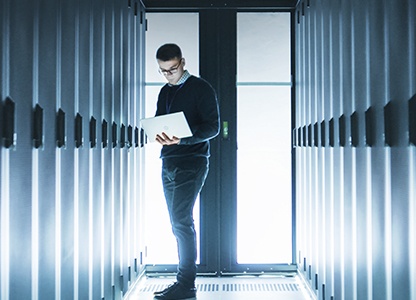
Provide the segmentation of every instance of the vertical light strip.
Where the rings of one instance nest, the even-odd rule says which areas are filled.
[[[37,300],[39,296],[39,150],[32,150],[32,195],[31,226],[31,235],[32,239],[31,244],[31,300]],[[33,106],[37,105],[39,94],[39,0],[35,0],[34,3],[33,37],[33,64],[32,77],[33,99]]]
[[[367,248],[366,256],[367,266],[366,264],[367,274],[367,299],[373,299],[373,274],[372,270],[373,266],[373,259],[372,255],[373,251],[373,235],[372,226],[373,222],[372,217],[372,168],[371,158],[372,160],[371,152],[371,148],[368,147],[366,150],[366,210],[366,250]]]
[[[73,265],[74,271],[73,277],[74,283],[74,300],[78,299],[79,291],[79,232],[79,185],[79,150],[75,148],[74,151],[74,267]]]
[[[325,284],[328,282],[326,269],[328,261],[327,258],[327,247],[328,243],[327,228],[327,218],[328,216],[326,212],[326,203],[327,199],[326,190],[326,171],[325,167],[327,162],[326,159],[326,153],[324,148],[319,148],[321,155],[321,196],[322,202],[321,215],[320,217],[322,221],[322,230],[323,240],[321,249],[322,253],[322,260],[321,264],[323,268],[322,271],[322,283]]]
[[[0,195],[0,232],[2,242],[0,252],[0,299],[9,299],[10,289],[9,287],[10,283],[10,221],[10,151],[2,147],[0,148],[1,166],[1,173],[0,184],[1,188]],[[10,27],[9,10],[9,1],[2,1],[2,10],[0,13],[2,17],[2,66],[2,98],[9,94],[10,82],[9,71],[10,73],[10,48],[9,31]]]
[[[310,144],[311,151],[313,154],[313,159],[311,162],[311,166],[313,166],[313,184],[312,191],[314,206],[314,219],[313,217],[315,233],[314,250],[315,262],[316,269],[315,274],[320,274],[320,269],[321,267],[319,259],[320,257],[320,252],[322,245],[322,241],[321,237],[320,226],[321,220],[319,214],[320,203],[319,190],[319,173],[318,169],[319,167],[317,150]],[[319,69],[320,65],[318,64],[319,52],[318,36],[320,36],[322,32],[318,32],[318,18],[319,18],[322,19],[322,9],[319,7],[314,14],[314,59],[313,59],[315,83],[313,87],[314,91],[313,104],[312,101],[312,97],[310,100],[314,107],[310,114],[309,119],[309,123],[313,132],[313,121],[317,119],[317,115],[319,100]],[[318,10],[321,15],[318,16]],[[312,132],[308,134],[312,136]],[[323,37],[320,37],[322,42]],[[314,142],[311,140],[312,144]],[[319,286],[318,289],[319,292]]]
[[[366,170],[365,168],[366,175],[366,224],[366,258],[367,266],[366,264],[367,280],[367,299],[373,299],[373,247],[372,243],[373,237],[372,223],[373,224],[372,191],[372,151],[370,147],[366,147]],[[366,63],[365,67],[366,77],[366,95],[365,100],[367,109],[371,104],[371,73],[370,64],[371,60],[370,30],[370,6],[367,1],[362,4],[364,4],[366,14],[365,23],[365,58]]]
[[[31,218],[32,216],[31,227],[32,227],[31,234],[32,238],[31,253],[31,300],[37,300],[39,295],[39,230],[39,154],[38,150],[33,150],[32,153],[32,211]]]
[[[314,245],[314,254],[315,258],[316,274],[320,274],[320,270],[322,266],[320,263],[320,258],[322,247],[322,234],[320,225],[322,216],[320,216],[319,211],[320,205],[319,184],[319,161],[318,150],[313,148],[311,144],[311,151],[313,154],[312,167],[313,165],[313,186],[312,191],[314,206],[314,215],[313,217],[315,233],[314,234],[315,238]],[[315,110],[317,106],[317,100],[315,103]]]
[[[93,279],[94,269],[93,259],[94,247],[94,218],[95,214],[93,213],[94,209],[93,203],[94,197],[94,193],[93,189],[94,183],[93,177],[94,167],[93,163],[94,153],[93,149],[90,148],[89,151],[89,158],[88,156],[89,163],[88,200],[89,211],[88,212],[89,217],[88,221],[89,225],[88,250],[88,263],[89,299],[92,300],[93,294]],[[90,3],[89,28],[89,100],[89,116],[94,116],[94,111],[93,109],[94,105],[94,37],[94,10],[93,1],[91,0]],[[88,144],[88,141],[85,142]]]
[[[314,226],[313,219],[314,221],[312,206],[313,208],[312,193],[312,182],[311,184],[312,176],[312,161],[311,150],[312,149],[308,148],[304,150],[308,158],[305,160],[306,164],[306,169],[308,173],[308,176],[306,181],[305,182],[307,190],[308,190],[307,197],[309,211],[308,222],[308,235],[309,239],[308,246],[308,253],[309,265],[312,265],[311,266],[315,263],[313,253],[314,240],[313,237]]]
[[[296,198],[300,205],[296,205],[296,207],[299,211],[299,216],[301,217],[296,218],[296,228],[298,233],[296,236],[298,241],[297,246],[302,255],[303,256],[298,258],[303,267],[303,259],[301,258],[305,257],[305,240],[306,238],[304,233],[306,228],[304,227],[306,219],[304,205],[305,207],[305,201],[303,190],[303,165],[302,154],[303,152],[301,147],[298,147],[296,151],[297,154],[296,159],[296,187],[297,191],[296,194]],[[303,84],[300,84],[296,92],[296,122],[299,128],[302,123],[302,103],[303,95],[305,86],[303,78],[304,64],[300,63],[295,67],[297,67],[299,76],[299,82],[303,82]],[[298,35],[296,35],[298,45],[306,46],[303,42],[303,31],[301,25],[297,24]],[[305,47],[299,47],[296,50],[298,62],[303,62],[304,57],[301,55],[305,52]],[[302,271],[304,269],[298,268]]]
[[[302,252],[302,258],[307,258],[308,253],[307,251],[308,235],[306,234],[307,230],[307,221],[308,223],[306,204],[305,181],[304,179],[306,175],[305,164],[305,152],[303,147],[299,147],[299,162],[298,160],[299,167],[299,181],[297,185],[301,192],[296,196],[301,202],[303,210],[301,212],[301,217],[302,227],[300,228],[302,235],[299,240],[302,244],[298,247]],[[302,266],[304,261],[302,259]]]
[[[330,277],[328,281],[331,285],[329,297],[333,296],[335,293],[334,285],[335,275],[335,249],[335,233],[334,226],[335,228],[334,207],[334,201],[335,197],[334,192],[334,156],[333,149],[331,146],[329,149],[329,168],[330,172],[329,176],[330,186],[330,195],[327,196],[329,197],[330,213],[329,219],[330,225],[330,256],[329,258],[331,266],[331,274],[327,277]],[[333,79],[333,70],[334,66],[333,57],[333,37],[334,33],[332,27],[333,29],[333,16],[334,12],[331,10],[329,14],[329,75],[329,112],[332,117],[334,115],[333,100],[334,93],[333,88],[334,84]]]
[[[94,185],[94,178],[93,174],[94,166],[93,161],[94,149],[89,148],[89,185],[88,189],[89,189],[88,203],[89,209],[88,213],[89,217],[88,221],[89,225],[88,232],[89,232],[88,251],[88,268],[89,272],[88,276],[89,280],[89,299],[92,300],[93,298],[93,276],[94,246],[94,213],[93,213],[95,209],[93,203],[94,197],[94,193],[93,189]]]
[[[384,206],[385,214],[384,218],[385,222],[385,261],[386,283],[386,300],[392,300],[392,217],[391,178],[391,149],[387,148],[385,151],[385,158],[384,156],[385,164],[385,193]]]
[[[357,299],[357,274],[358,270],[357,261],[357,250],[358,252],[357,245],[357,180],[357,171],[356,169],[357,165],[356,152],[356,148],[351,148],[352,156],[352,160],[351,164],[352,170],[351,179],[352,185],[352,189],[351,193],[352,197],[352,205],[351,209],[352,215],[352,262],[352,291],[353,299]]]
[[[307,172],[305,158],[306,160],[306,152],[304,147],[301,147],[299,151],[300,163],[300,183],[301,193],[298,198],[301,199],[303,207],[306,208],[307,203],[306,194],[306,179]],[[301,35],[300,33],[299,35],[300,44],[304,46],[299,50],[300,54],[299,60],[303,62],[300,67],[300,73],[303,79],[305,78],[306,68],[306,48],[304,22],[302,22],[300,26]],[[302,213],[302,245],[303,257],[307,259],[309,254],[308,247],[308,239],[309,235],[306,234],[307,230],[308,219],[307,214],[308,211],[305,208]],[[302,87],[299,87],[299,98],[300,102],[299,107],[299,124],[305,124],[305,102],[306,94],[305,79],[303,82]]]
[[[1,267],[1,299],[9,299],[10,270],[10,201],[10,151],[4,148],[1,148],[1,181],[0,179],[1,187],[1,220],[0,220],[2,244],[0,254],[1,252],[1,261],[0,259]]]
[[[124,232],[123,233],[124,225],[123,227],[124,219],[124,213],[123,209],[124,203],[124,188],[123,184],[124,180],[124,156],[122,151],[119,151],[119,167],[118,172],[120,173],[119,182],[119,216],[118,214],[119,222],[119,226],[118,230],[119,238],[119,269],[120,275],[125,275],[123,271],[124,270],[123,266],[124,266]]]
[[[330,163],[330,216],[330,220],[331,250],[330,256],[331,268],[331,280],[330,278],[331,286],[331,293],[329,296],[335,295],[335,287],[334,283],[335,279],[335,208],[334,204],[335,198],[334,175],[334,151],[332,147],[328,150],[330,151],[329,155]]]
[[[297,176],[296,187],[297,190],[296,195],[296,200],[300,205],[297,204],[297,208],[299,211],[299,216],[301,217],[296,219],[296,227],[299,234],[297,234],[297,247],[302,254],[302,257],[298,257],[303,267],[303,257],[305,257],[305,242],[306,238],[305,231],[306,230],[305,225],[306,218],[305,213],[305,209],[302,210],[305,201],[304,197],[303,186],[303,164],[302,153],[303,155],[302,147],[297,148],[297,149],[296,165],[297,169],[296,178]],[[303,70],[304,64],[301,59],[301,52],[305,50],[303,39],[303,31],[301,25],[297,23],[297,32],[296,36],[298,45],[303,45],[303,47],[299,47],[296,49],[297,59],[300,63],[296,66],[298,71],[299,77],[299,82],[304,82],[302,79],[304,75]],[[299,128],[302,123],[302,119],[303,89],[304,83],[296,86],[296,96],[297,94],[296,107],[297,112],[296,121]],[[303,271],[300,267],[299,269]]]
[[[123,269],[124,253],[124,234],[123,230],[124,216],[123,208],[124,204],[124,185],[123,187],[124,179],[124,157],[123,152],[121,149],[119,152],[119,170],[120,174],[119,189],[120,194],[119,197],[119,237],[120,239],[119,246],[120,255],[119,259],[120,265],[119,264],[120,271],[120,275],[124,275]],[[124,45],[123,36],[124,25],[123,10],[119,8],[120,20],[119,42],[120,50],[119,58],[120,66],[120,83],[120,92],[119,96],[120,102],[120,119],[121,125],[126,121],[124,118],[124,67],[123,52],[125,51],[123,45]]]
[[[101,235],[101,295],[102,300],[105,295],[105,220],[105,183],[105,149],[101,147],[101,202],[100,206],[101,230],[100,229]],[[106,39],[105,32],[106,28],[105,15],[105,5],[102,6],[101,25],[101,89],[101,115],[103,119],[105,115],[105,89],[106,85],[105,78],[106,67],[105,54],[105,45]]]
[[[313,242],[312,231],[312,220],[310,180],[312,175],[310,166],[311,160],[309,149],[307,147],[303,147],[304,175],[304,198],[305,206],[308,208],[306,216],[306,226],[305,235],[307,231],[308,238],[305,242],[305,256],[307,259],[307,264],[310,265],[313,263],[312,240]],[[304,38],[308,38],[307,46],[305,47],[304,54],[304,67],[305,73],[308,73],[308,79],[312,78],[311,73],[311,54],[310,56],[311,49],[311,45],[310,41],[311,37],[310,31],[306,37],[306,24],[302,23],[304,28],[305,34]],[[309,102],[311,98],[311,85],[309,84],[307,91],[304,92],[303,106],[304,106],[303,114],[302,116],[304,125],[307,126],[308,119],[307,115],[311,110]],[[309,18],[309,28],[311,28],[310,23],[311,18]],[[308,56],[308,64],[305,63]],[[306,75],[305,77],[305,84],[306,82]],[[307,268],[308,271],[308,265]]]
[[[303,246],[304,256],[306,259],[306,270],[308,270],[308,265],[312,264],[312,255],[311,246],[312,242],[311,229],[311,223],[310,194],[308,180],[310,177],[308,165],[309,162],[308,157],[308,149],[304,145],[301,149],[302,163],[302,192],[303,190],[302,198],[304,207],[306,208],[304,214],[304,228],[303,233],[305,238],[303,241]],[[302,43],[305,47],[302,47],[302,54],[301,60],[303,61],[302,68],[302,72],[304,83],[302,90],[302,98],[301,124],[306,126],[307,122],[306,113],[310,110],[306,103],[310,98],[310,85],[307,86],[307,79],[311,78],[311,76],[306,76],[306,74],[310,75],[310,59],[308,59],[308,65],[306,62],[307,58],[310,58],[310,34],[306,35],[306,26],[309,25],[308,28],[310,28],[311,18],[310,15],[307,21],[301,22],[302,36]],[[308,274],[305,274],[307,278]]]
[[[114,189],[115,181],[115,154],[115,150],[113,147],[111,150],[111,273],[111,282],[113,286],[115,283],[115,226],[115,214],[114,210],[115,206],[115,187]],[[115,19],[114,4],[110,7],[111,9],[111,71],[111,120],[115,120],[115,115],[114,113],[115,109],[114,105],[115,101],[115,47]]]
[[[106,187],[105,180],[105,149],[101,149],[101,179],[100,212],[100,220],[101,218],[100,231],[101,237],[100,239],[101,243],[100,247],[101,251],[101,298],[103,299],[105,295],[105,243],[105,216],[105,185]]]
[[[131,260],[131,219],[130,217],[132,212],[131,209],[132,194],[131,185],[131,156],[133,152],[127,150],[127,185],[126,189],[127,193],[126,222],[127,226],[126,231],[127,243],[126,247],[127,247],[126,261],[129,267],[130,266]],[[132,8],[128,12],[128,29],[127,27],[128,32],[127,43],[128,43],[127,60],[127,124],[130,125],[131,123],[131,97],[132,87],[131,62],[131,55],[132,53],[131,48],[132,44],[131,42],[132,34],[131,36]]]
[[[79,221],[79,151],[74,147],[74,196],[74,221],[73,226],[74,242],[74,256],[73,267],[74,271],[73,276],[73,282],[74,300],[78,299],[79,289]],[[76,114],[79,110],[79,98],[80,90],[79,85],[80,77],[79,79],[80,69],[80,7],[80,3],[78,3],[77,8],[75,12],[75,31],[74,54],[74,110]]]
[[[339,163],[340,167],[339,171],[340,175],[339,187],[340,197],[339,201],[340,201],[339,207],[340,219],[340,262],[341,286],[340,288],[341,300],[345,300],[345,240],[344,236],[345,230],[345,218],[344,214],[345,206],[344,182],[345,184],[344,171],[344,151],[342,147],[338,147],[340,156],[339,157]],[[338,109],[340,114],[344,113],[343,112],[343,79],[344,61],[343,57],[344,49],[343,45],[344,39],[344,34],[343,36],[344,29],[343,22],[345,21],[341,2],[339,5],[339,37],[338,35],[339,43],[339,77],[340,75],[339,84],[339,105]]]
[[[314,231],[316,233],[316,223],[317,221],[314,215],[315,211],[313,210],[314,204],[314,194],[312,181],[314,177],[313,170],[313,162],[316,161],[312,159],[312,147],[307,147],[308,159],[307,161],[308,165],[308,174],[309,172],[308,181],[308,196],[310,213],[309,218],[310,228],[310,232],[309,255],[310,265],[318,267],[317,263],[315,259],[317,253],[316,248],[318,243],[316,235],[314,237]],[[309,47],[309,60],[308,58],[309,65],[308,67],[310,76],[309,80],[308,107],[306,111],[306,117],[305,115],[306,123],[304,124],[310,124],[312,121],[312,98],[316,91],[316,86],[312,86],[310,78],[316,78],[316,55],[317,51],[316,49],[317,45],[316,40],[316,15],[318,13],[314,9],[313,18],[313,32],[309,31],[309,46],[311,43],[311,39],[313,39],[313,56],[311,55],[312,47]],[[313,70],[314,72],[312,74],[312,65],[314,66]],[[309,137],[308,133],[306,137],[307,141]],[[313,274],[311,274],[311,275],[313,279]]]
[[[57,300],[61,299],[61,254],[62,242],[61,231],[62,233],[61,224],[61,196],[62,198],[61,183],[62,176],[61,169],[61,151],[58,147],[56,150],[56,167],[55,178],[56,184],[55,207],[55,281],[55,299]],[[62,60],[62,29],[61,0],[57,0],[57,4],[56,37],[56,99],[57,111],[61,106],[61,82],[62,70],[61,66]]]
[[[309,179],[309,172],[307,156],[308,152],[307,153],[307,148],[303,147],[301,152],[303,165],[303,177],[302,184],[303,196],[302,194],[303,200],[303,204],[305,209],[304,216],[304,229],[303,233],[305,238],[304,242],[303,240],[304,245],[303,249],[304,253],[304,257],[306,258],[306,272],[308,269],[308,265],[312,264],[312,255],[311,246],[312,242],[311,229],[312,226],[311,221],[311,214],[310,203],[308,179]]]
[[[139,228],[138,221],[143,222],[139,214],[137,201],[144,198],[139,197],[138,194],[140,182],[138,176],[138,171],[139,171],[137,162],[139,150],[133,147],[133,190],[133,194],[131,198],[133,202],[133,230],[132,239],[133,237],[133,257],[136,258],[138,257],[136,256],[139,252],[139,241],[141,237]],[[137,95],[138,87],[138,70],[141,66],[138,65],[138,59],[139,54],[137,50],[138,46],[137,33],[137,29],[138,25],[137,21],[138,17],[137,16],[134,18],[133,35],[133,81],[133,119],[134,127],[136,126],[137,114],[137,109],[139,102]],[[140,12],[137,13],[140,15]]]
[[[416,237],[416,205],[414,199],[416,199],[416,194],[415,190],[416,184],[416,170],[415,166],[416,162],[416,149],[414,146],[410,146],[409,149],[409,206],[409,248],[410,280],[410,286],[411,292],[410,299],[416,299]]]
[[[298,268],[303,274],[306,279],[306,275],[304,271],[306,267],[306,264],[304,264],[304,260],[307,256],[307,238],[306,231],[307,215],[306,202],[304,188],[304,181],[303,179],[305,171],[304,169],[303,150],[302,148],[298,148],[296,157],[297,161],[297,167],[296,165],[297,173],[297,180],[296,184],[297,188],[297,192],[296,196],[297,200],[297,214],[298,214],[296,226],[297,230],[300,233],[297,235],[298,261],[299,266]]]
[[[322,256],[321,254],[322,260],[321,264],[322,268],[322,279],[321,277],[322,284],[327,284],[327,256],[327,236],[326,223],[327,219],[326,208],[326,190],[325,186],[326,174],[325,170],[326,160],[326,153],[324,148],[319,147],[319,144],[317,149],[320,149],[321,159],[321,176],[319,177],[321,181],[321,197],[320,197],[322,205],[321,210],[321,214],[320,218],[322,221],[321,227],[322,229],[322,243],[321,248]],[[325,51],[328,50],[325,46],[325,41],[327,37],[325,33],[326,25],[324,21],[328,16],[328,12],[321,9],[321,74],[321,101],[320,118],[315,120],[318,122],[323,119],[325,119],[325,103],[326,99],[325,90],[325,77],[326,73],[325,64],[326,57],[325,56]]]
[[[386,148],[385,153],[385,225],[385,247],[386,293],[386,300],[392,300],[392,226],[391,181],[391,148]],[[390,61],[390,48],[389,19],[388,0],[384,0],[382,4],[383,5],[384,33],[384,71],[385,103],[390,102],[390,66],[393,62]]]
[[[55,173],[55,180],[56,184],[55,195],[55,300],[61,299],[61,241],[62,243],[61,234],[61,151],[58,147],[56,150]]]
[[[127,193],[126,208],[126,237],[127,243],[126,248],[127,246],[126,261],[128,266],[130,266],[131,262],[131,213],[132,215],[131,206],[131,202],[133,198],[132,192],[131,179],[131,171],[132,152],[128,151],[130,152],[127,152],[127,185],[126,189]]]
[[[113,286],[115,283],[115,187],[114,189],[115,183],[115,157],[114,159],[115,154],[115,150],[113,149],[112,148],[111,165],[111,218],[111,282]]]
[[[410,145],[409,150],[409,182],[409,221],[409,243],[410,247],[409,251],[410,255],[410,286],[411,292],[410,299],[416,299],[416,237],[415,239],[416,231],[416,205],[414,199],[416,199],[416,170],[415,166],[416,162],[416,148]],[[409,95],[412,96],[416,90],[416,72],[415,70],[416,66],[414,54],[415,52],[415,42],[414,38],[415,34],[415,11],[416,13],[415,5],[415,1],[411,0],[408,0],[409,7],[408,11],[409,15],[409,38],[408,36],[409,44],[409,86]]]
[[[0,251],[0,299],[9,299],[10,271],[10,251],[9,247],[10,243],[10,167],[10,151],[4,148],[1,148],[1,173],[0,184],[1,188],[0,207],[0,230],[2,243]],[[10,82],[9,74],[10,70],[10,50],[9,29],[10,25],[9,12],[9,1],[2,1],[2,9],[0,13],[2,17],[2,66],[2,97],[9,94]]]
[[[345,214],[344,216],[345,208],[345,195],[344,184],[345,180],[344,175],[344,153],[343,149],[339,147],[339,162],[340,168],[338,171],[340,175],[339,190],[340,196],[339,200],[340,202],[339,206],[340,212],[339,210],[340,216],[340,238],[339,236],[340,242],[340,263],[341,285],[341,299],[344,300],[345,298],[345,236]]]
[[[357,299],[357,231],[357,187],[356,154],[356,148],[352,147],[351,150],[351,171],[352,173],[350,178],[352,186],[351,196],[351,200],[352,234],[352,254],[352,295],[354,300]],[[352,99],[356,99],[356,86],[355,82],[356,76],[356,65],[355,58],[356,54],[355,35],[357,29],[355,22],[353,5],[350,4],[348,8],[350,13],[351,31],[351,91]],[[355,105],[355,101],[351,101],[351,111],[355,112],[356,108]]]

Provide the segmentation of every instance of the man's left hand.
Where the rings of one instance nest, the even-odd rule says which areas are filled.
[[[156,137],[156,141],[160,143],[162,145],[174,145],[179,144],[180,140],[180,139],[174,136],[171,138],[163,132],[161,133],[163,134],[158,134]]]

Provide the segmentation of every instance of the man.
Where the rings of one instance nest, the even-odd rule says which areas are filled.
[[[185,60],[182,56],[181,49],[175,44],[164,44],[157,50],[156,57],[160,73],[164,75],[168,83],[161,88],[158,98],[156,115],[161,115],[183,111],[193,135],[186,138],[169,137],[164,133],[157,135],[156,140],[163,146],[161,151],[162,167],[162,177],[163,187],[173,232],[177,241],[179,261],[176,282],[165,290],[155,293],[155,299],[175,300],[192,298],[196,297],[195,281],[196,277],[196,261],[197,253],[193,214],[193,208],[197,197],[204,184],[209,168],[210,145],[208,141],[219,134],[219,112],[216,94],[210,84],[203,79],[192,75],[185,69]]]

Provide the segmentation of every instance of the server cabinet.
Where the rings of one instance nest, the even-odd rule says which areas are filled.
[[[64,298],[121,299],[135,280],[145,269],[140,260],[144,247],[142,240],[140,181],[142,149],[127,134],[130,128],[138,128],[143,104],[143,86],[144,8],[139,1],[52,1],[1,0],[0,12],[1,120],[1,180],[1,246],[0,257],[1,299],[59,299]],[[116,136],[111,135],[111,124],[115,124]]]
[[[396,5],[387,1],[300,1],[297,8],[296,41],[296,132],[303,134],[297,139],[305,141],[312,135],[314,141],[328,134],[329,143],[301,144],[296,145],[297,227],[298,262],[300,271],[316,292],[319,299],[413,299],[416,294],[414,246],[415,220],[415,149],[410,140],[414,115],[409,109],[416,92],[415,79],[415,5],[412,0]],[[319,137],[319,130],[307,131],[301,129],[310,127],[317,123],[328,124]]]

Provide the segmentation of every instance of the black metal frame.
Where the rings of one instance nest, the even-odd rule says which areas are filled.
[[[272,10],[280,9],[287,10],[294,10],[298,0],[231,0],[227,1],[223,0],[209,0],[211,1],[201,0],[197,1],[193,0],[140,0],[147,11],[162,10],[173,10],[188,11],[192,10],[197,11],[214,9],[251,10],[249,11],[265,10],[263,9]]]

